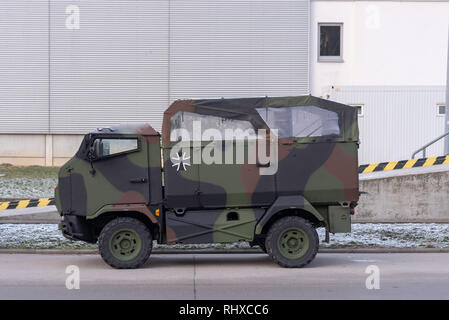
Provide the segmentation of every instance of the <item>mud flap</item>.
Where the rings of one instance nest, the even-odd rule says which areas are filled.
[[[351,220],[350,209],[349,207],[335,206],[328,206],[329,214],[329,231],[332,233],[347,233],[351,232]]]

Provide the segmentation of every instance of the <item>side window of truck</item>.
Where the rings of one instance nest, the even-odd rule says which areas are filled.
[[[199,141],[222,140],[226,140],[228,136],[232,140],[240,137],[244,137],[248,139],[255,138],[255,131],[253,126],[249,121],[233,119],[209,115],[205,115],[182,111],[177,111],[171,118],[171,130],[170,141],[178,141],[181,136],[183,141]],[[208,132],[209,129],[213,129],[215,139],[210,139]],[[194,135],[194,122],[197,129],[199,127],[199,135]]]
[[[300,138],[303,137],[340,136],[339,117],[337,112],[332,111],[313,106],[295,106],[297,107],[263,108],[256,109],[262,118],[271,129],[278,129],[279,138],[294,137]]]
[[[140,150],[139,149],[138,138],[99,138],[94,141],[94,146],[96,153],[99,158],[108,157],[125,153],[128,153]]]

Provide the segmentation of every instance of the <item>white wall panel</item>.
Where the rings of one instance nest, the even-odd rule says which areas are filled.
[[[31,133],[48,132],[48,5],[48,1],[38,0],[2,0],[0,4],[0,127],[0,133]]]
[[[422,86],[445,85],[446,81],[446,68],[448,41],[449,0],[438,1],[416,0],[409,1],[383,0],[378,1],[314,0],[311,4],[311,91],[313,95],[322,96],[328,93],[324,90],[329,86],[333,85],[364,86]],[[328,63],[318,62],[317,56],[319,36],[318,31],[318,24],[324,22],[343,23],[343,63]]]
[[[51,133],[82,133],[98,127],[130,122],[149,122],[158,130],[161,125],[162,114],[168,103],[168,1],[144,1],[132,0],[109,1],[105,0],[87,1],[55,1],[51,0],[51,77],[50,81],[51,95]],[[80,25],[79,29],[66,29],[66,8],[70,5],[77,5],[79,9]]]
[[[127,122],[148,122],[160,130],[163,112],[174,99],[197,98],[296,95],[309,93],[309,0],[209,0],[94,0],[5,0],[0,7],[0,114],[2,118],[0,133],[30,133],[81,134],[98,127]],[[79,28],[69,28],[66,23],[74,13],[67,9],[74,6],[79,10]]]
[[[223,0],[172,0],[170,6],[170,100],[190,98],[270,96],[308,94],[309,87],[308,74],[309,0],[276,1],[258,0],[241,1]]]
[[[363,164],[410,159],[411,153],[444,133],[444,117],[437,115],[437,105],[445,102],[445,86],[439,86],[336,86],[330,90],[330,99],[347,104],[364,104],[363,116],[359,118],[360,137],[361,143],[359,151],[359,163]],[[428,157],[444,155],[443,139],[438,142],[426,150]],[[418,159],[423,154],[417,154]]]

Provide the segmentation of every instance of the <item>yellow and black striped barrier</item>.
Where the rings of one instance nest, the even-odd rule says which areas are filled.
[[[36,199],[20,200],[16,201],[0,202],[0,210],[14,209],[18,209],[34,207],[42,207],[47,206],[54,205],[54,198],[38,198],[40,199]]]
[[[449,155],[445,156],[433,157],[426,158],[416,159],[397,161],[369,164],[359,166],[359,174],[368,173],[383,171],[388,171],[392,170],[412,168],[419,167],[424,167],[443,164],[449,164]]]

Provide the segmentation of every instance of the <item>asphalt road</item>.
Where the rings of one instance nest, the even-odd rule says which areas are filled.
[[[106,265],[98,255],[20,254],[0,254],[0,299],[185,299],[449,299],[449,253],[377,253],[369,254],[319,253],[315,260],[307,267],[302,269],[285,269],[277,266],[265,254],[154,254],[143,268],[136,270],[115,270]],[[80,289],[66,289],[66,268],[70,265],[79,266],[80,278]],[[366,268],[371,265],[377,266],[379,271],[379,289],[366,289],[366,278],[371,275],[366,273]]]

